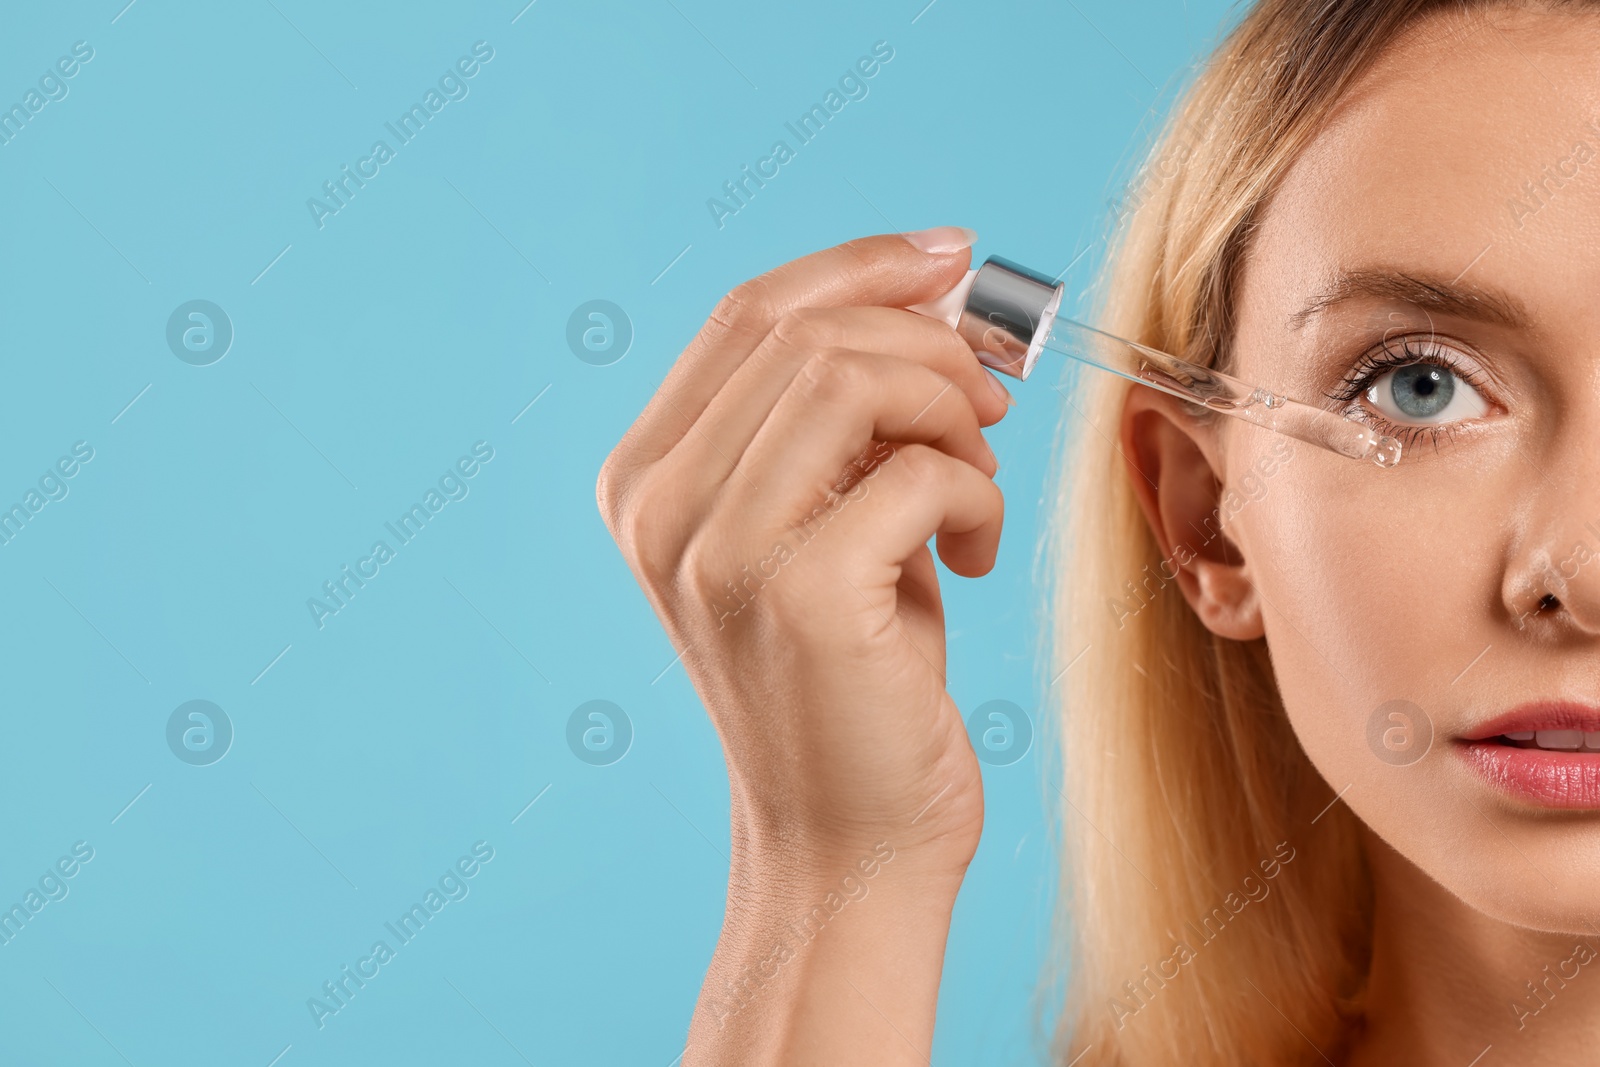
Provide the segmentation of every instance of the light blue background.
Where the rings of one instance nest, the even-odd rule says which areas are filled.
[[[980,231],[979,248],[1065,275],[1076,296],[1100,261],[1107,205],[1175,82],[1214,39],[1226,10],[1217,0],[759,5],[693,0],[345,4],[101,0],[8,7],[0,40],[0,102],[11,103],[78,40],[96,55],[0,154],[6,416],[0,424],[0,505],[10,506],[78,439],[96,455],[0,554],[5,643],[0,905],[10,905],[79,839],[96,855],[0,953],[0,1061],[10,1064],[647,1064],[674,1063],[721,920],[727,827],[726,783],[716,739],[672,650],[602,527],[592,500],[596,471],[718,297],[740,280],[808,251],[868,232],[962,223]],[[1047,1019],[1033,997],[1048,935],[1055,793],[1039,746],[1017,765],[985,768],[988,823],[951,932],[935,1060],[947,1063],[1034,1063]],[[951,691],[964,709],[1000,697],[1036,710],[1046,687],[1036,553],[1061,400],[1044,380],[1016,388],[1022,404],[991,434],[1009,503],[1006,541],[992,577],[947,581]],[[305,604],[480,439],[496,450],[469,488],[319,631]],[[306,1004],[478,840],[496,851],[469,886],[319,1031]],[[881,39],[895,58],[721,230],[704,204]],[[321,230],[305,205],[480,39],[495,58]],[[174,307],[199,297],[223,306],[237,331],[230,353],[207,368],[175,359],[163,336]],[[237,733],[227,757],[205,768],[179,762],[164,741],[172,709],[199,697],[224,707]],[[565,343],[568,314],[595,297],[623,306],[636,333],[626,358],[602,368],[579,361]],[[620,763],[590,767],[566,747],[567,715],[595,697],[626,708],[637,735]]]

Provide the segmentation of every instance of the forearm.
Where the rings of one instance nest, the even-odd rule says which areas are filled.
[[[926,1064],[930,1058],[939,983],[950,917],[960,879],[946,868],[919,866],[915,854],[886,841],[855,856],[823,863],[785,862],[782,870],[736,871],[731,879],[727,917],[695,1011],[683,1067],[780,1064],[877,1065]]]

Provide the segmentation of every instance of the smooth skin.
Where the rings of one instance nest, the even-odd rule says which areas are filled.
[[[944,689],[945,627],[930,539],[952,572],[977,577],[993,567],[1003,515],[996,461],[980,433],[1008,410],[1006,395],[951,327],[901,309],[945,294],[968,269],[970,232],[941,228],[916,234],[868,237],[805,257],[737,287],[722,301],[602,470],[597,493],[606,522],[668,631],[722,739],[730,775],[732,848],[726,921],[693,1019],[684,1065],[787,1063],[925,1064],[931,1052],[935,1005],[950,912],[982,827],[981,778],[960,713]]]

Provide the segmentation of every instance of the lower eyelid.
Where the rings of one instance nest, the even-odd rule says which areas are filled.
[[[1360,411],[1358,415],[1352,415],[1351,406],[1345,408],[1346,417],[1357,417],[1378,432],[1394,437],[1406,447],[1414,447],[1419,443],[1432,443],[1436,452],[1441,442],[1453,441],[1457,434],[1476,430],[1494,413],[1496,405],[1485,397],[1486,411],[1481,415],[1430,423],[1414,423],[1398,422],[1358,399],[1351,404]]]

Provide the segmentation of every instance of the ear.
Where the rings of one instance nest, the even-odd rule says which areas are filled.
[[[1220,503],[1222,491],[1215,435],[1210,425],[1193,418],[1176,399],[1151,389],[1132,387],[1125,402],[1120,433],[1122,449],[1143,511],[1166,561],[1164,575],[1174,572],[1182,594],[1205,626],[1219,636],[1241,641],[1259,638],[1264,632],[1260,605],[1247,562],[1223,531]]]

